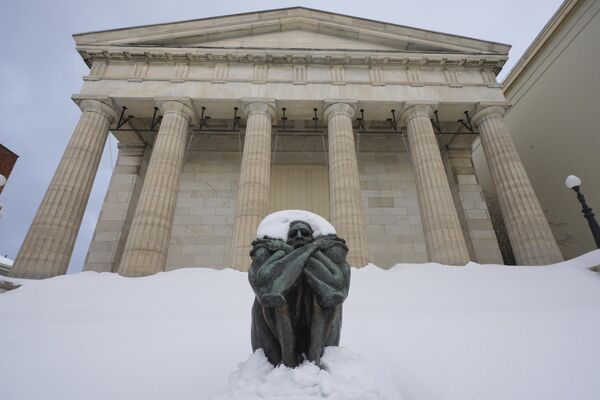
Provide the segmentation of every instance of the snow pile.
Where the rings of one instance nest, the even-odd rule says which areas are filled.
[[[266,216],[260,224],[257,230],[257,238],[263,238],[266,236],[286,240],[289,229],[290,222],[301,220],[308,223],[313,230],[313,237],[330,234],[335,234],[336,230],[327,220],[320,216],[311,212],[303,210],[284,210],[275,212]]]
[[[571,261],[545,267],[517,267],[470,264],[463,267],[449,267],[436,264],[403,264],[387,271],[371,266],[353,270],[350,293],[344,307],[341,349],[327,350],[325,372],[306,364],[294,371],[268,366],[260,354],[250,355],[250,309],[254,297],[245,273],[230,270],[184,269],[142,278],[124,278],[115,274],[87,272],[40,281],[20,280],[21,288],[0,294],[0,399],[20,400],[121,399],[136,400],[247,399],[273,398],[278,389],[290,391],[280,399],[376,398],[414,400],[552,400],[557,399],[600,400],[600,311],[600,275],[586,269],[600,264],[600,249]]]
[[[394,387],[389,385],[373,372],[378,369],[368,365],[362,357],[343,347],[330,347],[325,350],[322,360],[323,369],[308,361],[293,369],[283,366],[273,367],[268,361],[261,349],[252,355],[246,362],[239,365],[237,370],[229,376],[229,388],[227,392],[216,397],[215,400],[229,400],[270,399],[274,400],[287,399],[317,400],[325,398],[329,400],[378,400],[389,399],[400,400],[400,396]]]
[[[8,258],[1,256],[0,257],[0,266],[4,265],[5,266],[12,266],[14,263],[14,261]]]

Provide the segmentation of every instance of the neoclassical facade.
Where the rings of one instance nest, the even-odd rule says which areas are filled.
[[[503,263],[471,158],[471,142],[479,135],[518,263],[536,265],[558,262],[562,257],[503,120],[507,102],[495,78],[507,59],[509,46],[299,7],[74,35],[77,49],[90,68],[81,92],[72,97],[83,112],[16,259],[12,276],[42,278],[65,274],[108,132],[119,140],[119,154],[83,270],[116,272],[128,276],[141,276],[182,267],[232,267],[246,271],[250,262],[248,254],[259,221],[272,210],[299,208],[314,211],[329,219],[350,245],[349,262],[356,267],[372,262],[384,267],[400,262],[436,262],[460,266],[471,260],[483,263]]]

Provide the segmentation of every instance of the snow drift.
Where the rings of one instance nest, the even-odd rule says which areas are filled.
[[[142,278],[124,278],[115,274],[86,272],[39,281],[22,281],[23,287],[0,295],[0,399],[57,399],[272,399],[286,389],[286,399],[402,399],[406,400],[471,399],[570,399],[600,399],[600,340],[600,275],[586,268],[600,264],[600,250],[574,260],[546,267],[517,267],[469,264],[463,267],[448,267],[436,264],[404,264],[387,271],[371,266],[353,271],[350,294],[345,304],[341,348],[326,351],[327,367],[323,372],[308,363],[295,370],[269,367],[259,353],[251,355],[249,339],[250,312],[253,296],[245,273],[229,270],[183,269]]]

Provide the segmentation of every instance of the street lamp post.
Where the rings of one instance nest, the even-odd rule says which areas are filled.
[[[7,179],[4,175],[0,174],[0,188],[4,186],[6,184],[7,180]],[[3,216],[4,204],[0,202],[0,217],[2,217]]]
[[[600,226],[596,220],[594,214],[592,210],[587,204],[583,195],[580,191],[581,179],[573,175],[571,175],[566,178],[565,185],[570,189],[575,191],[578,199],[581,204],[582,208],[582,212],[588,223],[597,247],[600,249]]]

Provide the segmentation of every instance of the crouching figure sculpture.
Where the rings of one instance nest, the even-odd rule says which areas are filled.
[[[305,358],[319,365],[324,347],[339,345],[342,316],[342,304],[348,294],[350,278],[350,267],[346,261],[348,249],[344,240],[333,234],[313,237],[313,231],[308,223],[303,221],[292,221],[289,226],[287,241],[266,237],[254,241],[251,253],[252,263],[249,272],[249,281],[256,295],[252,310],[252,321],[251,340],[253,351],[262,348],[270,362],[274,365],[283,364],[289,367],[294,367],[301,363]]]

